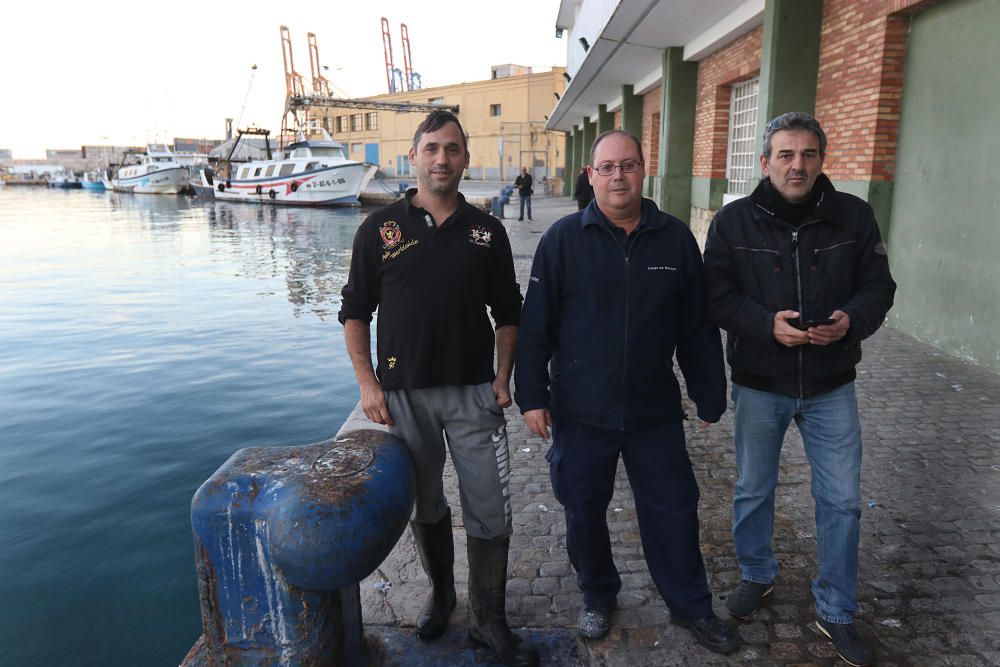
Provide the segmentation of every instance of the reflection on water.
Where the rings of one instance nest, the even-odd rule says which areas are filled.
[[[246,446],[307,444],[333,436],[358,397],[336,314],[360,211],[259,207],[170,196],[123,195],[10,187],[0,190],[0,556],[0,665],[177,665],[201,632],[188,512],[193,492],[236,450]]]
[[[246,205],[218,202],[206,207],[213,240],[230,244],[243,260],[242,272],[249,277],[284,276],[289,302],[296,306],[296,315],[309,311],[323,319],[336,316],[339,307],[340,291],[346,281],[353,238],[359,219],[357,210],[323,210],[268,207],[253,207],[249,213]],[[333,217],[351,224],[328,224]]]

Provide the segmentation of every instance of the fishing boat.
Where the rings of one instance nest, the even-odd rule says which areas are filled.
[[[48,185],[50,188],[69,189],[78,189],[82,187],[80,179],[75,173],[67,171],[59,171],[52,174],[48,178]]]
[[[215,189],[214,185],[215,179],[215,173],[213,169],[206,165],[195,167],[195,175],[190,179],[189,186],[196,196],[200,198],[209,200],[214,199],[215,193]]]
[[[326,130],[322,130],[322,139],[315,140],[302,137],[290,145],[280,157],[272,158],[269,143],[267,143],[267,159],[235,164],[224,161],[214,178],[208,171],[202,171],[202,186],[213,186],[216,200],[291,205],[322,206],[355,206],[360,204],[359,195],[375,174],[376,165],[347,159],[343,144],[332,140]],[[263,135],[267,141],[268,130],[251,129],[239,131],[238,141],[245,134]]]
[[[127,164],[119,168],[111,180],[113,191],[141,194],[178,194],[188,185],[189,169],[177,161],[173,153],[164,146],[148,145],[146,153],[138,155],[138,163]]]
[[[98,192],[102,192],[106,190],[104,179],[100,170],[93,170],[85,173],[80,182],[82,187],[87,190]]]

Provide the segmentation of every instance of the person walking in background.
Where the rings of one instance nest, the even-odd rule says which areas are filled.
[[[577,201],[579,210],[583,209],[594,199],[594,191],[590,181],[586,166],[581,167],[576,180],[574,191],[574,197]]]
[[[812,471],[812,492],[815,502],[818,574],[812,585],[818,629],[830,638],[839,656],[854,666],[873,663],[873,650],[854,628],[858,571],[861,432],[854,382],[863,340],[879,329],[893,303],[895,287],[872,208],[856,196],[836,191],[822,170],[828,140],[818,122],[807,113],[791,112],[776,117],[766,125],[761,162],[764,178],[751,195],[721,208],[710,225],[704,253],[708,316],[727,333],[727,357],[732,370],[735,448],[739,475],[735,491],[733,533],[741,580],[726,602],[729,612],[738,619],[749,619],[772,592],[779,565],[772,547],[775,496],[782,443],[789,423],[796,421]]]
[[[527,216],[529,221],[532,220],[531,198],[533,193],[533,179],[532,175],[528,173],[528,168],[522,166],[521,172],[515,179],[514,185],[518,190],[520,201],[520,214],[518,220],[523,222],[525,211],[525,206],[527,206]]]
[[[534,258],[522,316],[515,374],[516,399],[529,430],[547,441],[550,427],[553,441],[546,455],[554,494],[565,510],[568,554],[584,597],[577,630],[586,639],[606,636],[622,582],[612,557],[606,514],[612,496],[619,457],[623,458],[635,500],[643,551],[654,583],[669,608],[672,622],[691,629],[700,642],[717,653],[734,651],[738,639],[732,624],[715,616],[699,544],[698,487],[686,448],[680,390],[672,369],[675,352],[703,428],[719,419],[726,407],[724,366],[719,330],[705,318],[701,256],[689,227],[641,197],[644,174],[641,144],[622,129],[600,134],[592,146],[588,170],[597,204],[557,221],[542,237]]]
[[[366,416],[406,442],[416,469],[417,493],[411,529],[431,590],[415,627],[418,636],[429,641],[443,635],[456,602],[451,514],[442,481],[446,443],[458,476],[469,563],[470,637],[489,647],[503,664],[529,667],[538,664],[537,650],[509,631],[505,609],[508,556],[512,524],[509,491],[510,461],[504,409],[512,403],[509,389],[521,304],[509,240],[501,223],[466,202],[457,189],[470,158],[465,134],[457,118],[447,111],[433,111],[417,128],[408,157],[417,174],[418,188],[409,190],[403,199],[370,214],[358,229],[339,318],[345,327],[345,339],[361,392],[361,404]],[[373,372],[370,349],[370,321],[378,308],[377,369]],[[487,313],[487,306],[496,325],[495,332]]]

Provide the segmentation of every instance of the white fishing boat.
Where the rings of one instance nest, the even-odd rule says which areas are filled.
[[[128,164],[120,167],[111,180],[113,191],[141,194],[178,194],[188,185],[189,169],[177,161],[173,153],[163,146],[148,145],[146,153],[138,156],[139,160],[138,164]]]
[[[360,204],[359,195],[374,175],[377,167],[373,164],[346,159],[344,145],[332,140],[324,129],[320,140],[302,139],[289,145],[285,155],[276,159],[252,160],[248,162],[228,165],[228,176],[217,174],[213,177],[209,171],[201,172],[202,186],[213,186],[216,200],[293,205],[324,206],[351,206]],[[266,130],[253,131],[240,131],[240,137],[244,134],[267,134]],[[225,173],[225,165],[219,172]]]

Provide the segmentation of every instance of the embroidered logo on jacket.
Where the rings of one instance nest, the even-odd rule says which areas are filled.
[[[484,247],[489,247],[491,244],[492,233],[485,226],[479,225],[469,227],[469,240],[472,244]]]
[[[382,238],[385,249],[390,249],[397,245],[403,239],[397,222],[389,220],[383,223],[379,231],[380,237]]]

